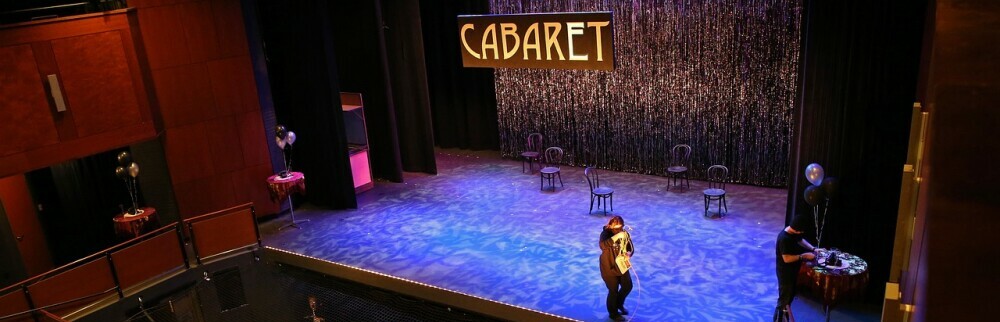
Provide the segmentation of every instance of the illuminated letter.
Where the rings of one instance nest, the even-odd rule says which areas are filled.
[[[608,26],[609,22],[606,21],[601,22],[588,22],[587,25],[589,27],[594,27],[596,35],[597,53],[597,61],[603,61],[602,49],[603,49],[601,30],[601,26],[602,27]]]
[[[524,38],[523,49],[524,60],[528,60],[528,49],[534,49],[536,53],[536,57],[535,60],[541,60],[540,46],[539,42],[539,38],[538,23],[532,23],[526,30]],[[534,42],[529,42],[529,39],[534,39]]]
[[[574,35],[583,35],[584,22],[567,22],[568,46],[569,50],[570,60],[580,60],[585,61],[588,59],[588,55],[576,55],[574,52],[574,44],[573,39]]]
[[[516,33],[517,29],[516,24],[510,23],[501,23],[501,33],[504,55],[504,59],[507,59],[513,56],[516,52],[520,45],[520,37]],[[514,44],[512,49],[508,50],[507,40],[508,36],[514,37]]]
[[[464,47],[467,52],[477,59],[480,59],[480,55],[474,51],[469,46],[467,40],[465,36],[467,30],[474,30],[474,28],[473,24],[466,24],[462,26],[461,31],[461,40]]]
[[[495,28],[495,24],[490,24],[486,29],[483,36],[482,41],[482,53],[483,59],[486,59],[486,51],[491,48],[494,52],[494,59],[499,59],[499,50],[497,45],[497,41]],[[492,40],[492,43],[487,44],[487,40]]]
[[[556,38],[561,30],[561,23],[551,23],[547,22],[543,23],[545,31],[546,41],[545,39],[546,53],[546,60],[552,60],[551,49],[554,45],[555,49],[557,52],[560,60],[565,60],[562,52],[558,42]],[[555,28],[553,33],[552,28]]]

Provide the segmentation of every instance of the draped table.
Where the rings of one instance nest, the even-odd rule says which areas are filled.
[[[289,201],[289,209],[291,216],[291,223],[281,227],[278,230],[291,226],[299,229],[298,223],[303,222],[307,222],[308,220],[295,221],[292,202],[289,196],[293,193],[305,194],[305,178],[303,173],[299,172],[289,172],[287,176],[283,177],[278,173],[267,178],[267,182],[270,194],[270,197],[273,202],[279,203],[287,198]]]
[[[799,277],[799,285],[806,285],[812,290],[813,294],[822,299],[827,321],[829,320],[831,310],[844,299],[862,294],[867,285],[869,277],[867,263],[858,256],[841,252],[838,256],[841,260],[841,266],[828,266],[824,264],[831,252],[826,252],[818,257],[816,261],[804,261],[801,267]]]
[[[156,228],[157,228],[156,215],[156,210],[151,207],[143,207],[141,213],[137,215],[125,214],[117,214],[113,219],[116,235],[123,239],[129,239],[137,237]]]

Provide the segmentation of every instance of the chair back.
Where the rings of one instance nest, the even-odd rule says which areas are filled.
[[[532,133],[527,136],[526,151],[535,152],[541,153],[543,137],[541,133]]]
[[[558,168],[562,161],[563,155],[564,153],[562,149],[558,147],[550,147],[545,150],[544,157],[544,162],[545,166],[554,167]]]
[[[600,187],[600,181],[598,172],[595,168],[587,167],[584,171],[585,176],[587,180],[591,190],[592,191]]]
[[[685,144],[678,144],[673,147],[671,151],[671,162],[670,166],[689,166],[690,161],[691,147]]]
[[[722,165],[714,165],[708,168],[707,173],[708,185],[709,189],[720,189],[725,190],[725,184],[728,179],[728,168]]]

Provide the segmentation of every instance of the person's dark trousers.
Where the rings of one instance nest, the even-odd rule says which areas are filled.
[[[779,298],[774,312],[773,321],[776,322],[784,322],[791,321],[790,310],[790,305],[795,295],[795,291],[796,287],[794,283],[779,283]]]
[[[626,298],[632,289],[632,280],[630,274],[626,272],[627,273],[621,276],[602,276],[608,290],[606,305],[610,316],[615,316],[619,315],[618,308],[621,308]]]

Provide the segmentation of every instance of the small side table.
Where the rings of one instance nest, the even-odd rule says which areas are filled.
[[[804,261],[800,269],[799,283],[806,285],[811,289],[814,295],[822,299],[826,321],[829,321],[830,313],[832,309],[846,298],[862,294],[868,282],[869,276],[867,263],[858,256],[847,253],[840,253],[841,265],[836,267],[827,266],[819,264],[825,262],[830,253],[820,254],[816,261]]]
[[[299,172],[289,172],[287,176],[283,177],[278,174],[273,175],[267,178],[267,182],[270,194],[270,197],[273,202],[279,203],[287,199],[289,203],[289,207],[291,222],[279,228],[279,230],[289,227],[302,228],[297,224],[310,221],[308,219],[296,221],[294,215],[294,211],[292,202],[290,195],[294,193],[305,194],[305,178],[303,173]]]
[[[139,236],[154,229],[158,226],[156,219],[156,210],[151,207],[143,207],[140,214],[136,215],[118,214],[113,219],[116,235],[124,239],[131,239]]]

